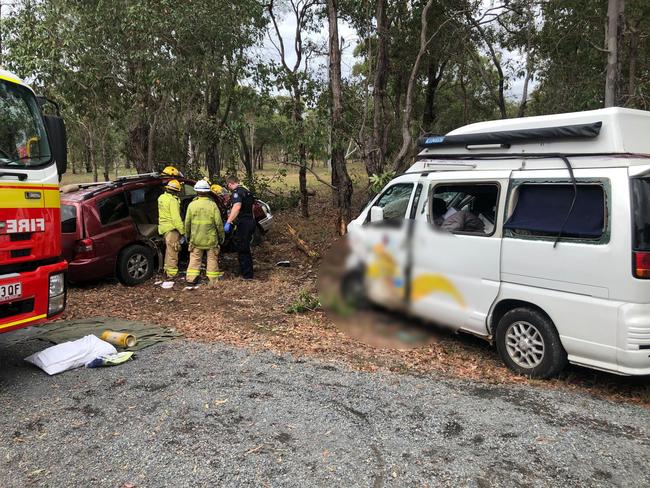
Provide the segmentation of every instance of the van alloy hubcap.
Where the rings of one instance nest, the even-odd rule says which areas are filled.
[[[518,365],[525,368],[533,368],[539,365],[542,361],[544,357],[544,341],[538,329],[528,322],[522,321],[518,321],[508,327],[505,338],[507,352],[513,361]]]
[[[144,255],[140,254],[135,254],[130,257],[127,263],[127,271],[130,276],[135,279],[141,278],[147,273],[148,269],[148,260]]]

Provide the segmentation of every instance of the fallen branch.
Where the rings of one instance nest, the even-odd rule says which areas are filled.
[[[329,187],[334,190],[339,190],[334,186],[324,180],[316,173],[311,169],[307,167],[305,167],[306,170],[313,174],[317,181]],[[281,163],[298,167],[301,168],[304,167],[298,163],[286,162]]]
[[[294,240],[298,248],[310,258],[315,258],[319,255],[309,247],[306,242],[302,239],[300,237],[295,229],[291,225],[287,224],[287,226],[289,233]]]

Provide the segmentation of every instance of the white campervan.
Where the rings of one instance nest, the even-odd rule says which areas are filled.
[[[418,141],[422,150],[412,168],[389,183],[349,225],[350,271],[346,284],[356,281],[369,301],[494,341],[503,361],[514,371],[534,377],[547,377],[558,373],[568,362],[625,375],[650,375],[650,112],[616,108],[585,112],[494,121],[468,125],[443,136],[424,136]]]

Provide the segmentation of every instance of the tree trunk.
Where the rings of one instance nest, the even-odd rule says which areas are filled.
[[[216,133],[208,137],[206,152],[206,167],[208,172],[208,176],[211,181],[215,180],[221,176],[221,159],[219,155],[219,149],[220,135]],[[207,119],[213,122],[217,127],[217,119],[221,98],[221,92],[213,79],[208,85],[205,101],[205,107]]]
[[[93,174],[93,182],[98,182],[98,168],[96,158],[96,150],[95,145],[94,134],[92,130],[88,130],[88,140],[90,160],[92,166]]]
[[[618,80],[619,76],[618,71],[619,64],[618,57],[618,36],[619,20],[624,8],[624,0],[609,0],[608,5],[608,21],[606,35],[607,58],[606,73],[605,96],[605,107],[611,107],[615,106],[617,102]]]
[[[629,29],[631,34],[630,37],[628,69],[628,82],[626,106],[635,107],[636,89],[636,73],[639,51],[639,29],[640,19],[633,28],[631,25]]]
[[[406,168],[409,152],[411,150],[412,136],[410,127],[412,114],[415,87],[422,60],[430,40],[427,35],[428,13],[433,5],[433,0],[428,0],[422,12],[419,50],[410,74],[402,121],[402,145],[394,163],[394,169],[398,174],[403,172]]]
[[[425,94],[425,103],[422,123],[424,132],[430,132],[437,117],[435,106],[435,97],[438,86],[442,78],[446,66],[446,62],[438,63],[438,60],[433,57],[429,61],[427,77],[427,84]]]
[[[293,120],[296,125],[298,141],[300,141],[298,145],[298,162],[300,166],[299,171],[299,189],[301,196],[301,212],[304,219],[309,217],[308,199],[306,173],[307,173],[307,163],[306,146],[303,141],[305,140],[305,133],[304,122],[302,114],[302,91],[298,80],[294,77],[292,89],[293,95]]]
[[[331,143],[332,185],[337,187],[338,193],[337,212],[337,230],[340,236],[347,232],[347,225],[351,219],[351,213],[352,183],[347,171],[345,156],[345,138],[343,123],[342,108],[341,56],[338,32],[338,0],[328,0],[327,5],[329,25],[329,77],[331,97],[331,108],[330,112],[331,122]]]
[[[485,31],[477,20],[473,18],[471,14],[467,13],[466,16],[470,23],[475,27],[488,49],[489,54],[497,72],[498,78],[498,85],[495,98],[502,119],[507,118],[507,112],[504,92],[505,86],[505,77],[499,57],[495,49],[493,44],[488,37]],[[488,81],[488,77],[483,73],[482,74],[487,87],[491,92],[493,88]],[[483,70],[479,58],[478,63],[479,70]]]
[[[251,183],[253,180],[253,161],[251,157],[251,151],[248,145],[247,140],[246,134],[243,126],[240,126],[238,133],[240,141],[240,158],[245,168],[247,178]]]
[[[373,86],[373,103],[374,107],[373,130],[372,146],[369,155],[369,160],[367,163],[367,169],[369,174],[379,174],[384,171],[387,149],[387,132],[385,112],[385,106],[386,90],[388,78],[388,31],[387,6],[387,0],[378,0],[377,5],[376,13],[378,44],[378,49],[375,76]]]
[[[110,181],[110,155],[106,148],[106,142],[104,139],[102,142],[102,151],[103,169],[103,173],[104,181]]]

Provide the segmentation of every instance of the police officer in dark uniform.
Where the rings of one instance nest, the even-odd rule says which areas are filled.
[[[227,221],[224,225],[225,232],[228,233],[236,226],[234,237],[234,241],[238,255],[242,277],[245,279],[253,279],[253,264],[250,246],[250,241],[255,229],[256,223],[253,214],[253,205],[254,199],[252,193],[244,187],[239,185],[239,179],[235,176],[228,176],[226,180],[227,189],[231,191],[231,209]]]

